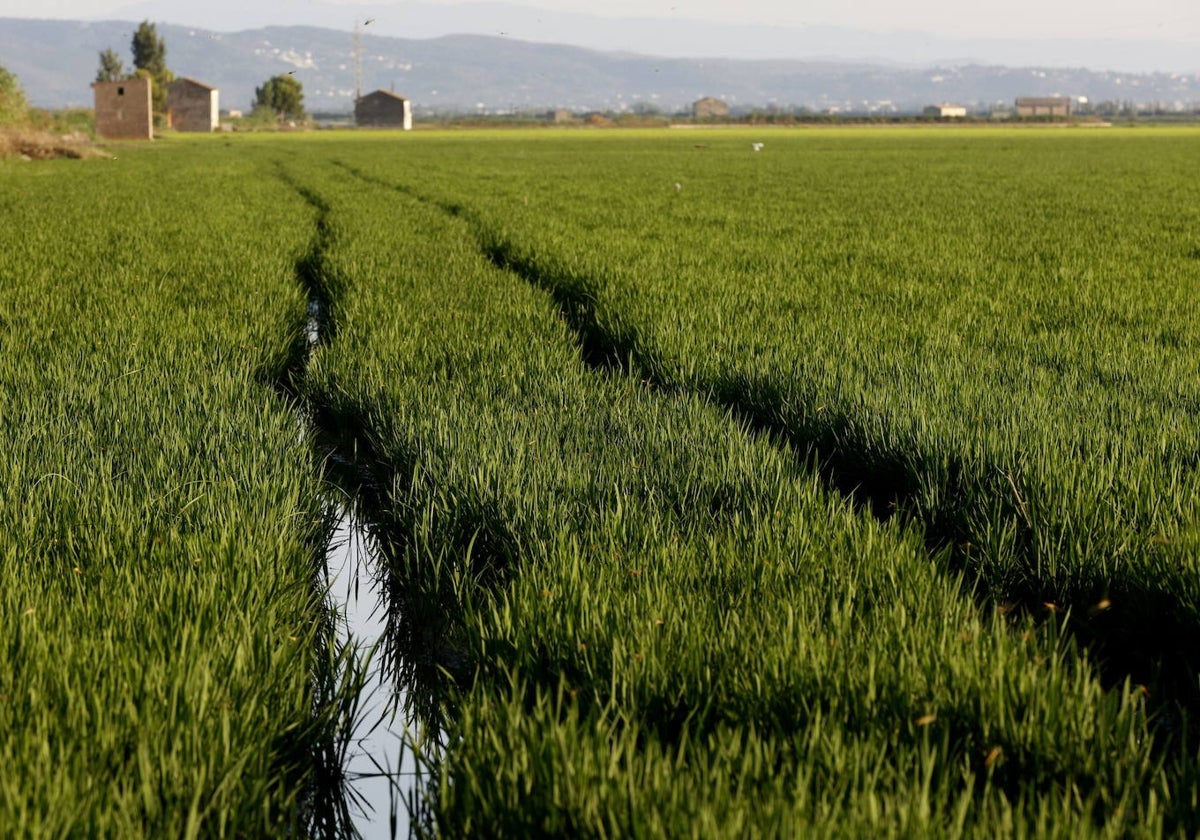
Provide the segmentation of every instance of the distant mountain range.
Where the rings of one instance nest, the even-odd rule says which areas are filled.
[[[1181,41],[1168,29],[1140,26],[1127,31],[1160,33],[1154,40],[1112,33],[1105,37],[1042,38],[985,36],[970,38],[952,37],[908,29],[883,31],[832,25],[772,26],[750,23],[734,24],[688,19],[692,5],[680,1],[668,18],[603,16],[604,4],[596,4],[597,13],[562,12],[522,5],[520,0],[464,0],[450,4],[413,0],[387,3],[369,0],[254,0],[207,0],[203,3],[181,3],[177,0],[135,0],[111,17],[124,20],[147,20],[206,28],[218,32],[301,25],[350,31],[356,22],[373,20],[366,31],[379,36],[424,39],[454,34],[501,36],[525,41],[566,44],[608,52],[629,52],[652,56],[890,63],[929,66],[978,64],[989,65],[1075,67],[1128,72],[1200,72],[1200,43]],[[1027,22],[1026,31],[1037,31],[1037,21]],[[1077,29],[1087,32],[1087,21],[1080,20]],[[1135,7],[1130,8],[1131,23],[1139,15]]]
[[[1011,103],[1016,96],[1055,95],[1189,107],[1200,102],[1200,74],[1098,71],[1051,66],[1010,67],[954,62],[917,66],[861,61],[657,57],[519,40],[507,35],[451,35],[433,38],[384,37],[374,23],[361,34],[363,91],[385,87],[412,98],[417,113],[468,111],[503,112],[528,109],[621,110],[656,108],[670,114],[702,96],[718,96],[735,108],[772,106],[882,113],[917,110],[933,102],[953,102],[979,108]],[[229,32],[159,23],[158,32],[166,42],[168,64],[176,73],[219,86],[222,108],[249,108],[256,87],[275,73],[294,72],[304,85],[306,106],[312,111],[350,112],[354,85],[353,39],[350,31],[316,27],[274,26]],[[17,74],[31,102],[44,107],[89,105],[100,50],[111,47],[127,59],[135,20],[88,22],[0,18],[0,64]]]

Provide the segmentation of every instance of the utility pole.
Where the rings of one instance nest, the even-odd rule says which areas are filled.
[[[362,78],[361,55],[361,27],[359,21],[355,20],[353,39],[354,84],[355,96],[355,105],[361,97],[361,84]]]
[[[356,18],[355,23],[353,37],[353,53],[354,69],[355,103],[361,98],[362,76],[362,52],[361,31],[362,27],[369,25],[374,21],[374,18],[369,18],[360,23]]]

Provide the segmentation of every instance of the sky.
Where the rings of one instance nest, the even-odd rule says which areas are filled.
[[[727,23],[749,23],[782,26],[833,25],[876,30],[914,30],[945,36],[979,38],[1117,38],[1200,42],[1200,3],[1195,0],[978,0],[732,0],[552,0],[508,0],[517,5],[607,17],[677,18]],[[0,17],[100,18],[113,16],[133,0],[0,0]],[[370,2],[379,5],[396,5],[401,11],[407,0],[294,0],[297,8],[318,3],[343,4]],[[187,9],[195,0],[179,0],[179,22],[186,22]],[[426,5],[455,5],[454,0],[419,0]]]

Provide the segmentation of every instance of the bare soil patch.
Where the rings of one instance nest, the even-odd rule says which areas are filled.
[[[20,157],[27,160],[42,160],[60,158],[82,159],[107,156],[104,152],[95,146],[87,135],[82,133],[64,134],[55,134],[28,128],[0,127],[0,158],[13,157]]]

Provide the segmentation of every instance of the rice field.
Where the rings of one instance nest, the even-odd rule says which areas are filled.
[[[419,731],[436,732],[412,831],[431,836],[1188,836],[1200,829],[1195,723],[1200,607],[1200,369],[1200,188],[1192,176],[1199,133],[1189,130],[818,130],[484,132],[177,139],[119,150],[117,160],[0,166],[0,433],[12,455],[0,468],[4,614],[15,631],[0,665],[1,754],[0,823],[6,834],[233,835],[350,833],[349,782],[339,773],[363,658],[338,642],[322,559],[335,522],[331,498],[351,495],[383,550],[389,609],[384,657]]]
[[[6,836],[176,836],[278,834],[329,822],[318,813],[337,786],[321,776],[337,775],[337,668],[319,563],[326,525],[315,457],[292,411],[274,389],[292,363],[306,299],[295,281],[294,264],[308,244],[306,205],[275,179],[255,175],[259,164],[230,157],[179,168],[169,149],[121,152],[117,161],[57,162],[0,169],[0,440],[7,455],[0,463],[0,608],[7,628],[0,672],[0,830]]]

